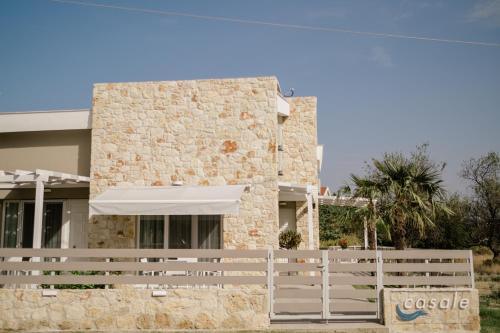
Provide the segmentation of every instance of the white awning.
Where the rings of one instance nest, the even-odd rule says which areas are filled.
[[[224,186],[179,186],[157,187],[116,187],[108,189],[93,200],[89,200],[89,212],[90,216],[95,215],[207,215],[230,214],[238,214],[240,199],[246,185],[226,185]]]
[[[308,186],[306,185],[297,185],[289,183],[279,182],[279,201],[307,201],[306,196],[308,193]]]

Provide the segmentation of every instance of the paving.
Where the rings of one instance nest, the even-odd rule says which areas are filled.
[[[337,322],[321,323],[301,321],[299,322],[288,322],[272,323],[268,332],[308,332],[324,332],[326,331],[334,333],[389,333],[389,329],[380,323],[367,321],[357,322]]]

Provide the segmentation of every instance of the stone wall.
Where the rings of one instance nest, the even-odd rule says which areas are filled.
[[[151,297],[152,290],[124,289],[94,290],[60,290],[56,297],[42,297],[41,290],[16,289],[0,289],[0,330],[40,331],[57,330],[129,330],[146,329],[151,330],[176,329],[180,330],[193,329],[264,329],[269,327],[268,303],[266,290],[195,289],[169,289],[165,297]]]
[[[316,151],[318,143],[317,140],[317,97],[293,97],[286,99],[290,105],[290,116],[283,122],[283,143],[284,147],[283,156],[283,175],[279,177],[279,181],[302,185],[310,185],[319,186],[319,180]],[[308,248],[307,207],[307,203],[305,202],[297,202],[296,217],[297,229],[302,235],[304,241],[299,248]],[[317,198],[315,198],[315,205],[313,221],[314,239],[314,244],[315,248],[319,248],[319,214]]]
[[[274,76],[258,78],[156,82],[95,84],[93,95],[91,172],[90,195],[91,199],[110,186],[164,186],[180,180],[186,185],[200,185],[251,184],[250,192],[243,194],[239,216],[224,216],[223,231],[224,248],[264,248],[270,245],[276,247],[278,242],[278,204],[276,147],[277,111],[276,101],[278,81]],[[89,247],[135,247],[134,217],[125,216],[92,217],[89,230]]]
[[[455,333],[466,333],[479,332],[480,328],[479,307],[478,291],[476,289],[460,288],[455,289],[437,288],[425,289],[409,288],[407,289],[384,289],[383,293],[384,313],[384,323],[388,327],[392,333],[442,332]],[[426,314],[413,320],[402,320],[398,315],[396,309],[398,305],[401,311],[406,314],[411,314],[418,310],[423,310]],[[466,307],[464,303],[459,303],[464,299],[468,300]]]

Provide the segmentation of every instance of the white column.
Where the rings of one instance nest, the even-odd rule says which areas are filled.
[[[364,221],[364,248],[365,250],[368,249],[368,234],[367,221],[365,216]]]
[[[313,220],[313,187],[310,185],[308,185],[307,188],[306,201],[307,199],[307,217],[308,235],[308,239],[309,249],[312,250],[314,249],[314,241]]]
[[[44,190],[44,184],[42,180],[37,180],[36,183],[35,206],[34,220],[33,235],[33,249],[37,249],[41,248],[42,242],[42,230],[43,212]]]

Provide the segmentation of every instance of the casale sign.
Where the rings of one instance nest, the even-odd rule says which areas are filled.
[[[411,321],[423,316],[431,315],[433,309],[438,309],[446,311],[457,309],[460,310],[464,310],[468,308],[470,304],[470,300],[467,298],[458,297],[458,292],[454,292],[453,297],[433,298],[426,298],[422,297],[416,298],[406,298],[403,303],[403,307],[406,311],[402,310],[399,304],[396,305],[396,314],[400,321]],[[412,312],[407,312],[409,310]]]

